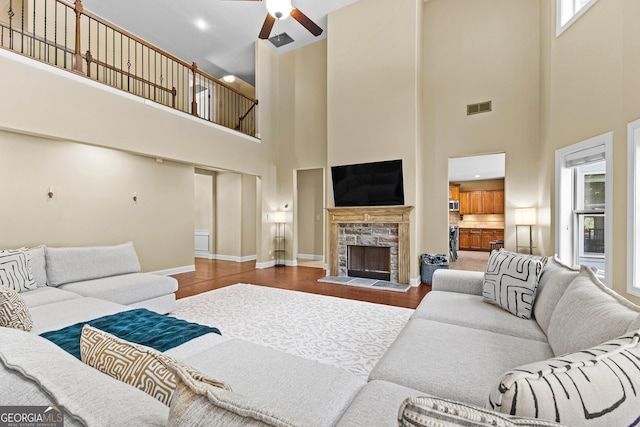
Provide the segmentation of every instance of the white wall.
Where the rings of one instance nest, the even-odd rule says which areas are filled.
[[[193,265],[194,194],[193,167],[168,161],[157,163],[154,159],[113,150],[74,143],[0,131],[0,197],[0,249],[39,245],[60,246],[110,245],[133,240],[143,271],[154,271]],[[46,194],[51,185],[54,195],[51,199]],[[137,202],[133,201],[133,193],[137,193]]]

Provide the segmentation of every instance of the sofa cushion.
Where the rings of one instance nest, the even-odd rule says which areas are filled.
[[[398,336],[396,340],[373,369],[369,377],[370,380],[383,380],[399,384],[425,393],[484,407],[488,395],[498,377],[504,372],[520,365],[548,358],[553,356],[552,350],[546,343],[482,330],[428,320],[411,319]]]
[[[498,411],[515,415],[541,418],[569,425],[592,426],[631,426],[640,424],[640,330],[586,350],[519,367],[504,374],[490,394],[489,407]]]
[[[571,282],[577,277],[581,270],[580,268],[573,268],[561,262],[556,255],[555,257],[549,257],[544,267],[539,281],[533,310],[534,316],[539,325],[546,334],[548,330],[550,320],[553,312],[557,304]]]
[[[211,426],[242,427],[246,426],[261,427],[271,426],[278,427],[290,427],[314,425],[303,418],[298,420],[279,410],[277,406],[272,407],[257,399],[245,396],[204,381],[182,367],[172,365],[171,367],[176,376],[178,383],[171,404],[168,426],[183,427]]]
[[[12,289],[18,292],[28,291],[37,287],[35,283],[29,262],[29,254],[27,248],[12,250],[4,250],[0,251],[0,287]]]
[[[364,386],[337,425],[339,427],[369,427],[373,426],[382,427],[398,427],[398,409],[406,398],[424,395],[424,393],[396,384],[384,381],[371,381]]]
[[[499,306],[519,317],[527,319],[531,317],[538,281],[546,258],[536,257],[513,253],[501,249],[491,253],[484,277],[483,290],[483,297],[485,301]]]
[[[140,268],[136,252],[131,241],[123,244],[112,246],[55,248],[47,247],[46,252],[46,269],[49,286],[57,286],[68,283],[139,272]]]
[[[586,268],[571,283],[558,303],[551,317],[548,332],[549,343],[554,351],[555,355],[559,355],[589,348],[622,335],[629,330],[630,326],[640,314],[640,308],[627,300],[601,283],[591,269]]]
[[[171,277],[158,275],[147,273],[133,273],[71,283],[60,286],[60,289],[76,293],[83,296],[98,298],[120,304],[127,305],[174,293],[178,287],[177,280]]]
[[[108,333],[95,328],[89,325],[85,325],[82,330],[80,340],[81,358],[84,363],[118,380],[138,388],[168,406],[176,386],[175,374],[169,370],[168,364],[177,362],[171,361],[169,357],[151,348],[126,341]],[[221,383],[214,383],[220,388],[229,388]]]
[[[411,318],[431,320],[495,332],[538,341],[547,342],[546,336],[535,321],[531,319],[514,318],[512,314],[496,306],[483,302],[482,296],[449,292],[432,291],[427,294],[415,311]]]
[[[183,362],[206,375],[229,384],[235,392],[259,401],[271,408],[279,408],[293,420],[314,420],[314,424],[320,426],[333,426],[338,421],[358,392],[365,385],[365,380],[345,370],[281,352],[264,346],[236,339],[232,339],[217,345],[211,349],[185,359]]]
[[[80,295],[52,287],[44,287],[22,293],[21,295],[27,306],[30,308],[62,301],[83,298]]]
[[[7,404],[11,402],[27,405],[58,405],[64,408],[66,426],[69,419],[75,420],[68,425],[110,426],[121,425],[141,426],[146,425],[165,426],[169,411],[166,406],[141,391],[107,376],[84,364],[49,341],[34,334],[7,328],[0,328],[0,363],[4,369],[0,371],[2,377],[0,391],[0,402]],[[15,399],[14,395],[23,391],[28,393],[34,400],[26,401],[22,398]],[[4,388],[6,376],[9,384],[22,385],[17,388]]]
[[[5,327],[17,329],[25,331],[30,331],[33,326],[33,322],[27,307],[19,293],[12,289],[8,289],[0,287],[0,327]]]
[[[60,329],[77,323],[87,321],[104,316],[132,309],[129,307],[95,298],[78,298],[30,308],[30,313],[32,317],[34,325],[31,332],[37,334]]]
[[[29,249],[29,260],[34,280],[38,288],[45,287],[47,286],[46,268],[45,255],[45,246],[40,246],[33,248]]]
[[[398,415],[398,426],[403,427],[426,427],[443,426],[452,427],[456,426],[465,427],[474,426],[483,427],[514,427],[519,426],[562,427],[556,423],[531,418],[509,417],[485,409],[435,397],[425,397],[410,397],[402,403]]]

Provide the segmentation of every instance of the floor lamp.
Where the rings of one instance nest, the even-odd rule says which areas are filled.
[[[516,252],[518,252],[521,247],[529,249],[529,254],[533,254],[533,247],[532,230],[536,223],[536,207],[531,207],[529,208],[516,208],[515,211],[516,235]],[[518,235],[519,227],[528,227],[529,231],[529,246],[520,246],[518,242]]]
[[[276,243],[275,254],[276,258],[275,263],[276,265],[280,265],[280,260],[282,260],[282,264],[285,264],[285,233],[286,213],[282,211],[275,211],[274,214],[274,222],[276,225],[276,238],[275,236]]]

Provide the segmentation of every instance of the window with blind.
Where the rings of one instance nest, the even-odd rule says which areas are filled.
[[[608,133],[556,151],[556,249],[559,255],[565,262],[576,265],[585,265],[598,269],[598,274],[605,283],[609,283],[611,257],[610,256],[612,225],[610,208],[611,204],[611,164],[612,134]]]
[[[628,193],[627,222],[628,233],[627,234],[627,291],[633,295],[640,296],[640,119],[628,124],[627,130],[628,148],[628,184],[627,189]]]

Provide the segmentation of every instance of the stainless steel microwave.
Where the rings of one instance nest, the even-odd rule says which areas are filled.
[[[449,200],[449,211],[459,211],[460,209],[459,204],[459,200]]]

